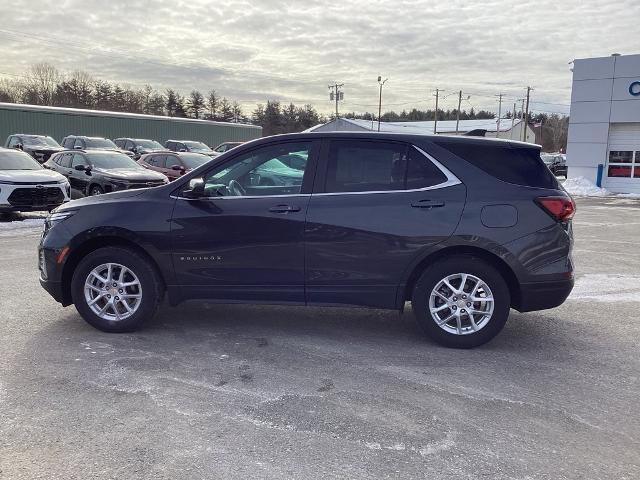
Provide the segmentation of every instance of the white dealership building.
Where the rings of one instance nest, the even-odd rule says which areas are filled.
[[[640,193],[640,55],[614,55],[608,57],[579,59],[573,61],[573,79],[567,153],[568,177],[585,177],[595,183],[598,181],[599,164],[601,172],[601,186],[611,191],[621,193]]]

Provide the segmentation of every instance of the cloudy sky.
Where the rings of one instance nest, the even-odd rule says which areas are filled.
[[[138,86],[148,83],[161,90],[171,86],[186,94],[194,87],[204,92],[212,88],[225,96],[240,101],[248,114],[258,102],[273,99],[300,104],[311,103],[323,113],[332,112],[327,85],[336,81],[345,84],[342,111],[373,111],[377,109],[377,75],[390,79],[384,87],[384,110],[433,107],[433,89],[445,89],[444,109],[456,107],[458,89],[471,96],[462,106],[497,110],[497,93],[504,92],[507,106],[523,96],[526,85],[533,85],[532,104],[533,111],[568,112],[571,82],[570,60],[585,57],[640,53],[640,0],[572,0],[500,1],[349,0],[325,2],[258,0],[251,2],[236,0],[127,0],[0,0],[6,15],[0,30],[0,77],[17,78],[33,63],[48,61],[64,71],[79,69],[103,79]]]

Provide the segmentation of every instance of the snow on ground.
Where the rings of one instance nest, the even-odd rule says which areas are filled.
[[[561,183],[567,192],[574,196],[597,197],[612,197],[621,198],[640,199],[640,194],[634,193],[629,193],[619,194],[613,193],[604,188],[597,187],[596,185],[586,178],[580,176],[578,177],[570,178]]]
[[[39,235],[42,231],[44,220],[47,214],[44,212],[35,212],[35,213],[0,216],[0,237],[28,235]]]
[[[574,177],[576,178],[571,178],[564,181],[563,186],[568,193],[575,196],[600,197],[613,195],[608,190],[598,187],[586,178],[582,177]]]
[[[640,275],[594,274],[586,274],[577,278],[575,285],[570,295],[569,299],[576,300],[590,300],[600,302],[640,302]]]

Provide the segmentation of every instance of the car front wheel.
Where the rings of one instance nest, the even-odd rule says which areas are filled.
[[[81,316],[94,327],[107,332],[127,332],[137,330],[145,320],[149,319],[154,315],[162,296],[162,283],[154,267],[144,256],[133,250],[120,247],[107,247],[96,250],[84,257],[75,270],[72,280],[71,291],[74,304]]]
[[[503,328],[508,318],[510,307],[510,293],[505,281],[500,273],[488,263],[480,259],[469,256],[457,256],[442,260],[434,264],[423,273],[415,285],[412,297],[412,306],[419,325],[427,336],[437,342],[448,347],[459,348],[471,348],[486,343],[497,335]]]

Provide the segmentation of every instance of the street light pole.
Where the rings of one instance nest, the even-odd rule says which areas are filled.
[[[378,123],[377,130],[379,133],[380,129],[381,109],[382,94],[382,90],[383,86],[386,82],[389,79],[385,79],[383,82],[381,76],[378,76],[379,90],[379,108]]]

